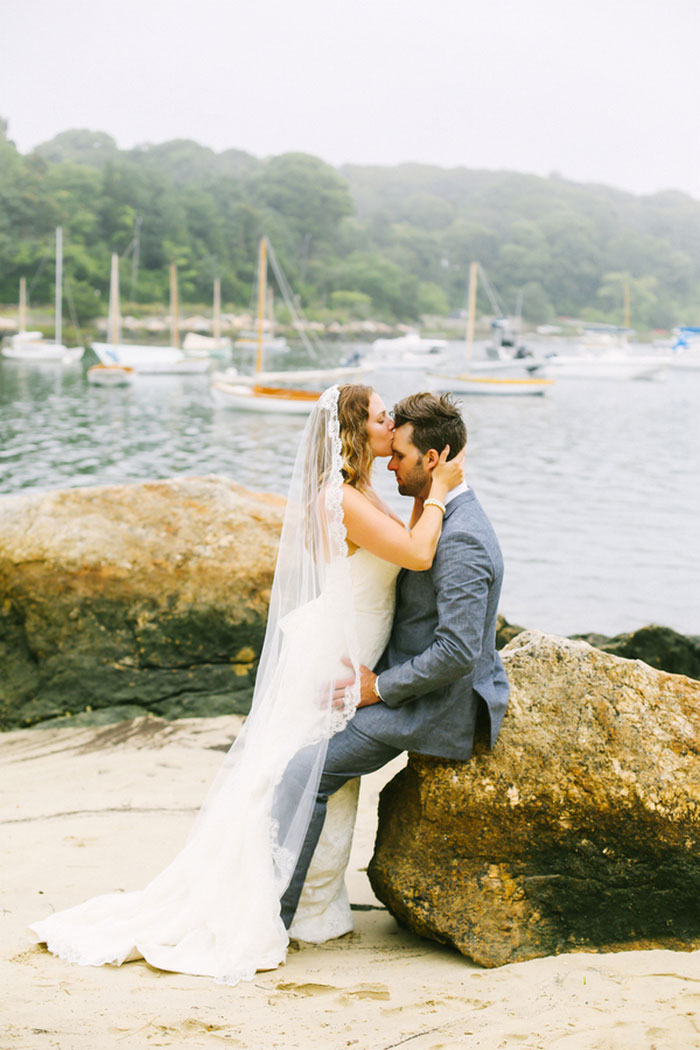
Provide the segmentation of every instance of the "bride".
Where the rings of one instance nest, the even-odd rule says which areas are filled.
[[[97,897],[34,923],[29,929],[54,954],[83,965],[117,964],[141,958],[162,970],[214,977],[218,982],[232,984],[285,961],[290,935],[319,942],[352,929],[344,881],[357,800],[357,782],[350,783],[332,798],[322,836],[315,852],[291,930],[286,930],[279,908],[304,843],[329,738],[350,722],[359,702],[359,665],[374,666],[387,642],[393,618],[395,580],[400,568],[425,569],[431,565],[442,527],[442,510],[434,503],[414,512],[408,531],[372,489],[370,475],[374,458],[391,456],[393,423],[378,394],[366,385],[346,385],[325,390],[309,417],[295,461],[251,712],[222,765],[183,849],[143,890]],[[439,504],[462,479],[461,455],[447,463],[448,447],[432,473],[431,497]],[[335,687],[354,673],[340,706],[333,699]]]

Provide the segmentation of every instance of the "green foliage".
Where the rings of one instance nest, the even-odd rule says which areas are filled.
[[[372,306],[372,300],[370,296],[363,292],[341,289],[331,293],[330,300],[331,309],[339,314],[343,320],[364,320],[370,318]]]
[[[421,282],[418,286],[416,308],[417,312],[420,316],[424,315],[445,316],[449,313],[449,304],[445,291],[438,285],[432,282]]]
[[[104,133],[81,130],[65,131],[27,156],[19,154],[0,119],[0,301],[15,301],[21,275],[28,277],[32,302],[50,302],[53,294],[53,237],[56,224],[64,227],[66,281],[82,324],[105,308],[111,252],[120,253],[124,297],[131,297],[131,275],[138,232],[138,278],[132,294],[136,304],[167,301],[169,263],[177,261],[182,301],[210,302],[213,279],[220,276],[225,302],[248,308],[253,298],[258,240],[265,231],[304,308],[313,313],[356,319],[418,320],[421,315],[443,315],[465,306],[470,261],[478,259],[498,293],[503,309],[512,314],[521,299],[524,318],[536,324],[566,315],[623,323],[625,286],[629,287],[632,326],[642,328],[700,322],[700,203],[677,191],[641,197],[603,186],[575,184],[564,179],[406,164],[391,168],[348,166],[337,171],[316,157],[294,152],[262,161],[238,149],[220,153],[185,139],[123,151]],[[480,281],[478,310],[491,313],[491,304]]]

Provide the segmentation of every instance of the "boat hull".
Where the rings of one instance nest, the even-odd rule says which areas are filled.
[[[87,372],[87,380],[90,385],[105,387],[121,387],[129,385],[132,383],[134,375],[133,369],[116,365],[110,366],[101,364],[90,367]]]
[[[620,356],[560,357],[553,356],[547,360],[547,366],[557,378],[566,379],[637,380],[657,379],[665,372],[666,363],[653,358],[647,360],[618,355]]]
[[[30,362],[56,362],[68,364],[77,362],[83,357],[84,347],[67,347],[62,344],[44,343],[38,339],[21,340],[14,337],[9,346],[3,347],[2,354],[9,359]]]
[[[180,374],[203,373],[209,370],[210,363],[208,357],[198,358],[189,358],[180,350],[174,347],[155,347],[150,345],[98,343],[90,344],[103,365],[119,365],[132,368],[140,374]]]
[[[520,397],[525,396],[542,396],[554,386],[553,380],[536,378],[514,378],[476,375],[469,374],[450,376],[431,372],[430,377],[432,390],[438,393],[453,393],[480,396]]]
[[[325,383],[330,384],[337,381],[347,382],[361,377],[370,370],[365,364],[355,367],[342,367],[323,369],[297,369],[282,371],[264,371],[250,375],[240,375],[235,368],[214,373],[213,380],[236,385],[269,385],[274,383],[283,382]]]
[[[372,370],[379,371],[389,370],[402,371],[424,371],[428,368],[441,364],[445,359],[446,355],[439,353],[420,353],[406,352],[406,353],[387,356],[379,356],[374,359],[370,359]]]
[[[303,392],[263,387],[257,388],[238,384],[216,381],[211,384],[212,396],[217,404],[234,409],[245,411],[304,415],[308,415],[320,397],[322,392]]]

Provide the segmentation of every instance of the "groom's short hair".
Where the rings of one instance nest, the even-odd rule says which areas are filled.
[[[467,443],[467,429],[458,404],[449,394],[437,395],[426,392],[410,395],[395,404],[393,411],[393,420],[396,428],[408,423],[413,426],[412,441],[423,455],[430,449],[440,452],[449,443],[451,460]]]

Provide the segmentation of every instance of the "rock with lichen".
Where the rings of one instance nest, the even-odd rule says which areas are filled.
[[[0,498],[0,728],[30,725],[86,710],[82,718],[130,717],[148,712],[167,717],[246,712],[250,702],[254,673],[264,634],[284,504],[282,497],[251,492],[221,477],[199,477],[117,486],[84,488]]]
[[[478,746],[470,763],[460,763],[414,756],[381,795],[379,831],[369,874],[374,891],[401,923],[424,935],[449,944],[484,966],[494,966],[577,949],[700,948],[700,683],[654,669],[643,663],[606,654],[584,643],[528,631],[518,635],[502,653],[513,693],[495,751]]]

